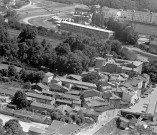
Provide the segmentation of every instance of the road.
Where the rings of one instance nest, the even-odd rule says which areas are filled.
[[[116,117],[119,110],[118,109],[116,110],[110,110],[105,112],[100,116],[98,117],[100,117],[97,123],[94,124],[89,127],[86,128],[80,131],[77,135],[93,135],[106,124],[112,120],[112,119]]]
[[[122,109],[124,110],[133,112],[137,112],[141,113],[142,112],[146,112],[152,114],[154,114],[154,112],[156,108],[155,108],[157,100],[157,88],[151,88],[155,90],[150,94],[149,93],[148,97],[144,98],[140,98],[138,103],[137,103],[133,106],[127,109]]]
[[[55,15],[61,18],[67,18],[71,17],[75,9],[75,7],[81,6],[82,7],[86,5],[76,4],[71,5],[60,3],[50,1],[40,0],[30,0],[30,2],[29,4],[24,6],[17,10],[17,12],[20,18],[19,22],[21,23],[30,24],[28,25],[42,26],[49,29],[55,29],[56,31],[56,27],[49,22],[45,20],[48,20],[54,15]],[[44,21],[44,17],[45,19]]]
[[[33,122],[28,123],[26,122],[19,121],[21,126],[22,126],[23,130],[23,131],[28,132],[30,127],[32,126],[35,127],[43,129],[43,130],[49,126],[47,125]],[[4,123],[11,119],[17,119],[17,118],[5,115],[1,114],[0,113],[0,117],[3,121],[3,124],[6,124]]]

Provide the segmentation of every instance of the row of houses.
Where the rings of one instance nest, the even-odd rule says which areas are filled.
[[[126,20],[138,22],[147,23],[157,24],[157,13],[150,12],[146,12],[131,10],[114,9],[113,8],[103,7],[102,10],[102,12],[104,16],[104,18],[111,18],[111,17],[121,20]]]

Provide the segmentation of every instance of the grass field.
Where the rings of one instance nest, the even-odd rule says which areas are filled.
[[[41,36],[37,36],[38,41],[40,42],[44,41],[42,40],[44,39],[53,46],[52,47],[52,48],[56,47],[59,43],[63,42],[62,41],[55,39],[50,38]],[[17,38],[20,33],[20,31],[11,29],[8,30],[8,31],[11,37],[16,37]]]

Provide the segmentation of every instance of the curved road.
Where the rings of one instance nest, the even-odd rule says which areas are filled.
[[[51,23],[47,21],[44,21],[50,19],[52,16],[56,14],[58,16],[72,16],[72,12],[74,12],[76,6],[84,6],[86,5],[81,5],[75,4],[71,5],[65,4],[54,2],[39,0],[38,1],[34,0],[30,0],[29,4],[24,6],[17,10],[18,13],[21,18],[19,22],[21,23],[30,24],[28,25],[42,26],[49,29],[54,29],[54,25],[51,26]],[[44,17],[45,19],[45,20],[43,19]],[[39,19],[42,18],[41,20]],[[34,21],[31,21],[32,20]]]

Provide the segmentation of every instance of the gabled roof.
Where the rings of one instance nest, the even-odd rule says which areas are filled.
[[[92,88],[97,88],[96,84],[95,84],[84,82],[72,80],[70,79],[60,78],[61,81],[67,83],[76,84],[74,85],[79,85]]]
[[[84,98],[92,97],[96,96],[100,96],[102,93],[96,90],[92,89],[90,90],[88,90],[84,91]]]
[[[75,100],[80,100],[80,96],[78,96],[67,94],[62,94],[62,97],[65,98]]]
[[[38,83],[34,85],[37,85],[43,89],[49,89],[49,87],[48,86],[41,83]]]
[[[79,75],[71,74],[67,76],[67,78],[71,77],[79,81],[81,81],[82,77]]]
[[[30,92],[28,92],[25,94],[29,97],[40,99],[48,100],[52,101],[54,99],[51,97],[42,95]]]
[[[45,104],[37,102],[32,102],[31,105],[32,106],[41,108],[51,110],[53,110],[55,107],[52,105]]]
[[[65,100],[57,99],[56,98],[56,102],[58,102],[68,104],[72,104],[72,101]]]
[[[80,91],[75,90],[71,90],[65,93],[68,93],[66,94],[78,95],[80,94]]]

